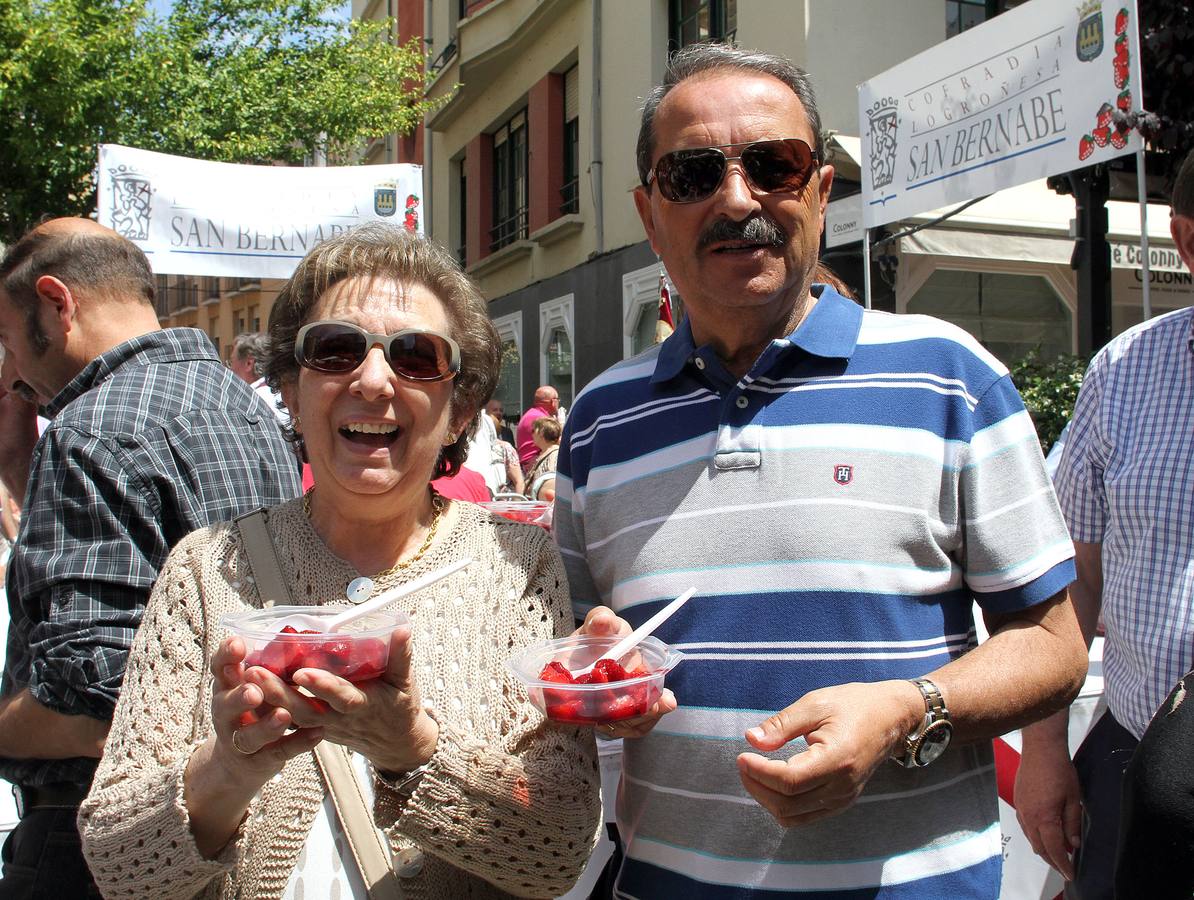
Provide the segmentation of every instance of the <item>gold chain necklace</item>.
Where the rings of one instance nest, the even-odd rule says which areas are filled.
[[[433,517],[424,541],[415,553],[407,559],[400,560],[390,567],[369,577],[374,581],[378,582],[414,564],[427,552],[433,542],[445,505],[443,498],[435,492],[431,492],[431,498],[434,510]],[[311,498],[315,489],[313,485],[303,496],[303,510],[309,520],[311,516]]]

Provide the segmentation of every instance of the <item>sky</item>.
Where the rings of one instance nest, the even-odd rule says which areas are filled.
[[[148,5],[151,10],[155,12],[161,17],[167,15],[173,6],[173,0],[148,0]],[[351,14],[351,4],[350,0],[345,0],[343,7],[343,16],[346,20]]]

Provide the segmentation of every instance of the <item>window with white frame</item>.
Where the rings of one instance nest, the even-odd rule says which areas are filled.
[[[518,312],[495,319],[493,323],[497,331],[502,352],[499,379],[493,398],[502,401],[504,419],[516,423],[524,411],[522,399],[522,312]]]
[[[568,295],[541,305],[539,311],[540,337],[540,385],[549,384],[557,390],[561,407],[571,407],[574,394],[574,352],[573,295]]]
[[[659,313],[659,283],[660,265],[655,264],[623,274],[623,358],[628,358],[641,352],[654,344]],[[676,290],[669,280],[668,284],[672,309],[673,322],[679,324],[682,313],[682,303]]]

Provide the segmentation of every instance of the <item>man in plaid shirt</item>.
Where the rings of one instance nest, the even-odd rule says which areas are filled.
[[[1146,728],[1172,688],[1194,663],[1194,469],[1194,309],[1186,308],[1155,317],[1120,334],[1094,357],[1084,379],[1057,475],[1057,493],[1075,544],[1078,581],[1069,590],[1089,646],[1101,612],[1105,630],[1103,666],[1107,711],[1091,730],[1070,762],[1065,711],[1025,729],[1015,792],[1018,818],[1035,851],[1067,878],[1067,900],[1109,900],[1118,894],[1113,876],[1119,839],[1124,772]],[[1138,834],[1132,835],[1133,876],[1128,889],[1133,897],[1190,897],[1194,806],[1190,802],[1190,745],[1175,743],[1159,752],[1153,740],[1151,759],[1166,761],[1144,775],[1160,784],[1175,808],[1136,813]],[[1171,231],[1175,246],[1187,266],[1194,270],[1194,157],[1191,153],[1180,168],[1173,188]],[[1182,837],[1169,813],[1184,817]],[[1190,740],[1184,732],[1174,732],[1164,741]],[[1144,848],[1158,851],[1150,867]]]
[[[193,329],[160,329],[154,307],[154,279],[146,256],[131,242],[87,219],[56,219],[37,227],[9,249],[0,263],[0,344],[53,420],[33,449],[21,529],[6,580],[11,620],[0,698],[0,776],[15,784],[21,821],[4,846],[0,898],[98,896],[79,849],[75,817],[101,754],[132,640],[151,588],[171,547],[192,530],[298,495],[301,485],[295,459],[269,407],[222,363],[205,334]],[[25,403],[25,421],[13,421],[10,398],[3,428],[11,434],[32,436],[35,410]]]

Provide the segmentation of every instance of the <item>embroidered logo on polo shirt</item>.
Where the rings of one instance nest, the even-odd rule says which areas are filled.
[[[852,482],[853,474],[853,465],[834,465],[834,479],[838,484],[847,485]]]

